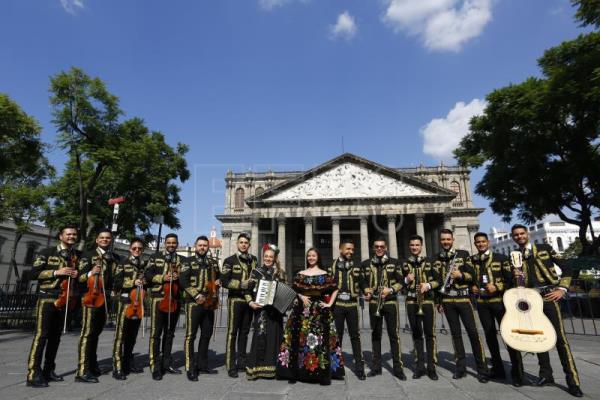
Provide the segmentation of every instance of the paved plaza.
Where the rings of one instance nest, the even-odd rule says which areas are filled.
[[[238,379],[228,378],[224,367],[225,329],[218,328],[215,339],[211,341],[210,365],[219,372],[215,375],[200,375],[198,382],[189,382],[184,375],[166,375],[161,382],[153,382],[147,367],[148,336],[139,339],[136,348],[136,363],[145,367],[144,374],[130,375],[126,381],[115,381],[109,373],[101,377],[98,384],[74,383],[78,335],[69,333],[63,336],[57,361],[57,373],[65,378],[64,383],[55,383],[45,389],[34,389],[25,386],[27,356],[31,344],[32,332],[8,331],[0,332],[0,399],[52,399],[56,400],[83,399],[288,399],[367,399],[371,400],[386,399],[534,399],[544,400],[573,398],[565,392],[565,382],[556,351],[551,352],[557,387],[534,387],[528,384],[518,389],[508,384],[493,382],[486,384],[478,383],[472,372],[464,380],[456,381],[451,378],[453,367],[450,335],[438,333],[440,364],[438,370],[439,380],[434,382],[425,377],[418,380],[411,379],[412,343],[409,333],[401,333],[403,358],[409,380],[402,382],[391,376],[391,359],[384,356],[386,369],[382,375],[360,382],[348,367],[345,381],[333,381],[331,386],[302,383],[290,384],[286,381],[247,381],[242,373]],[[600,336],[568,335],[581,378],[582,388],[587,398],[600,399]],[[108,329],[100,336],[99,357],[103,366],[110,366],[113,330]],[[176,333],[174,356],[177,367],[183,365],[183,340],[184,330],[180,328]],[[537,358],[528,354],[524,359],[527,380],[534,379],[537,373]],[[369,364],[371,356],[370,330],[362,329],[363,351]],[[389,345],[384,337],[383,352],[389,351]],[[346,353],[347,362],[352,368],[352,356]],[[509,360],[505,350],[502,358]],[[469,365],[473,366],[473,359],[469,357]],[[345,346],[346,352],[349,348],[349,341]],[[470,349],[466,336],[466,348]]]

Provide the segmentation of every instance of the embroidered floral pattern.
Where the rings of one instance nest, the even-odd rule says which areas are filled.
[[[335,288],[335,282],[330,275],[310,276],[299,275],[295,278],[294,285],[295,290],[311,298],[311,304],[305,308],[301,301],[297,303],[289,317],[285,329],[284,338],[278,357],[278,367],[288,368],[295,364],[299,370],[304,370],[305,374],[300,373],[300,375],[308,378],[321,376],[336,372],[343,374],[344,361],[339,344],[339,340],[330,308],[320,308],[319,300],[324,300],[324,296],[330,294]]]

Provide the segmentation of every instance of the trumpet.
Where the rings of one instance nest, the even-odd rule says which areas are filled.
[[[377,289],[378,296],[377,301],[377,303],[375,315],[376,317],[380,317],[381,316],[380,312],[383,305],[384,298],[383,297],[382,292],[385,287],[385,286],[382,281],[385,277],[386,275],[383,268],[379,268],[382,270],[380,271],[379,272],[377,282],[379,285]]]
[[[456,266],[455,265],[456,253],[448,265],[448,269],[446,275],[446,277],[444,283],[442,287],[439,291],[441,294],[446,294],[447,292],[450,288],[453,282],[453,278],[451,277],[451,273],[455,270]]]
[[[415,289],[416,297],[418,308],[416,315],[419,316],[423,316],[424,314],[422,306],[423,306],[424,299],[424,295],[421,291],[421,272],[419,267],[415,267]]]

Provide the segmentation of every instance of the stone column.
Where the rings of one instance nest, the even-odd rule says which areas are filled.
[[[470,253],[472,254],[476,253],[476,249],[474,246],[474,237],[475,233],[477,233],[479,229],[479,225],[477,224],[472,224],[474,225],[469,225],[467,226],[468,238]]]
[[[309,248],[313,247],[313,221],[312,217],[308,216],[304,218],[305,230],[305,253]]]
[[[361,258],[364,260],[369,258],[369,248],[368,225],[368,216],[360,216],[360,230],[361,252]]]
[[[286,273],[289,277],[291,275],[291,271],[286,270],[287,265],[286,264],[286,218],[284,217],[277,218],[278,236],[278,247],[280,251],[278,257],[282,268]]]
[[[422,254],[423,256],[427,256],[426,240],[425,236],[424,221],[424,214],[417,214],[415,215],[416,225],[416,233],[423,238]]]
[[[338,257],[339,256],[340,234],[340,221],[339,217],[331,217],[332,225],[332,258],[334,259]]]
[[[251,240],[250,253],[256,256],[259,260],[260,262],[261,258],[261,257],[258,251],[259,249],[259,232],[258,223],[259,221],[260,220],[256,219],[252,221],[251,230]]]
[[[388,243],[389,253],[392,258],[398,258],[398,249],[396,235],[396,215],[387,215],[388,227]]]

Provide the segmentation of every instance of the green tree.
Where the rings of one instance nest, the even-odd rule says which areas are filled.
[[[91,229],[109,225],[112,218],[112,208],[107,205],[108,199],[118,196],[126,196],[126,202],[120,206],[119,225],[120,235],[131,235],[139,233],[149,236],[153,218],[159,215],[164,216],[165,224],[173,229],[181,226],[177,217],[180,187],[173,181],[185,182],[190,176],[184,156],[188,150],[187,146],[179,143],[173,148],[167,144],[163,133],[150,131],[141,119],[135,118],[120,122],[119,117],[124,113],[119,109],[117,98],[106,90],[105,85],[97,78],[91,79],[80,70],[74,68],[68,73],[61,73],[52,79],[53,104],[55,104],[55,120],[61,132],[60,142],[69,152],[69,159],[61,177],[54,182],[52,195],[54,199],[53,210],[49,223],[53,226],[79,218],[83,242],[89,241]],[[84,106],[72,107],[70,101],[71,97]],[[78,109],[87,111],[73,112]]]
[[[582,250],[582,246],[580,241],[577,237],[565,250],[562,255],[563,257],[568,259],[572,258],[576,258],[581,254]]]
[[[600,239],[592,226],[593,215],[598,213],[600,204],[600,32],[591,32],[547,50],[538,61],[542,74],[541,78],[529,78],[523,82],[495,90],[486,97],[487,105],[483,115],[474,117],[470,124],[470,133],[464,137],[455,153],[460,165],[485,168],[485,175],[475,189],[477,193],[489,199],[492,210],[508,221],[516,214],[521,219],[530,223],[548,214],[557,214],[562,220],[579,226],[579,237],[584,255],[597,254],[600,246]],[[591,232],[591,240],[587,238],[586,232]]]
[[[571,0],[571,2],[574,6],[578,8],[575,15],[576,19],[582,22],[583,26],[589,25],[593,25],[597,28],[600,27],[600,0]]]
[[[15,236],[10,252],[10,266],[6,278],[6,283],[10,283],[12,272],[19,278],[16,257],[17,248],[24,234],[30,231],[32,223],[42,220],[47,211],[48,190],[45,184],[54,172],[43,152],[44,146],[40,139],[41,128],[35,119],[29,116],[13,101],[6,95],[0,93],[0,129],[2,140],[3,152],[3,167],[10,166],[5,168],[0,176],[0,221],[10,220],[15,225]]]

